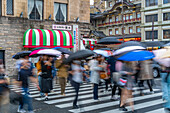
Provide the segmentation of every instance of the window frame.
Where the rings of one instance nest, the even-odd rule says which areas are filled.
[[[136,13],[136,17],[137,19],[141,18],[141,13],[139,12]],[[138,14],[140,14],[140,17],[138,17]]]
[[[169,13],[170,16],[170,14],[170,12],[167,12],[163,13],[163,21],[170,21],[170,18],[169,16],[169,19],[165,20],[164,15]]]
[[[118,22],[119,20],[119,16],[115,16],[115,22]],[[117,21],[117,19],[118,19],[118,20]]]
[[[147,16],[148,18],[151,18],[151,16],[153,16],[153,15],[157,15],[157,18],[154,17],[154,22],[158,22],[158,14],[152,14],[152,15],[145,15],[145,21],[146,23],[152,22],[152,21],[149,21],[147,20]],[[149,16],[150,16],[150,17]],[[156,19],[156,20],[155,20]]]
[[[130,26],[129,29],[129,34],[133,34],[133,26]],[[132,27],[132,32],[130,32],[131,30]]]
[[[141,33],[141,29],[140,26],[136,26],[136,33]],[[140,30],[140,32],[138,32],[138,27]]]
[[[169,31],[169,36],[170,34],[170,29],[163,29],[163,38],[162,36],[163,40],[170,40],[170,37],[166,39],[165,37],[164,39],[164,31]]]
[[[152,0],[145,0],[145,8],[146,7],[157,6],[158,5],[158,0],[153,0],[156,1],[157,1],[157,5],[155,2],[156,5],[151,5],[151,3],[147,6],[147,3],[146,2],[150,2]]]
[[[113,35],[113,33],[112,29],[109,29],[109,36]],[[111,33],[110,34],[110,32],[111,32]]]
[[[125,27],[123,28],[122,29],[122,35],[123,33],[124,32],[125,35],[126,31]],[[123,31],[123,30],[124,30],[125,31]]]
[[[109,17],[109,23],[113,22],[112,19],[112,17]],[[111,20],[111,21],[110,22],[110,20]]]
[[[118,35],[119,33],[119,28],[115,28],[115,35]],[[118,33],[116,33],[117,30]]]
[[[169,4],[170,2],[165,3],[164,1],[166,0],[163,0],[163,4]]]
[[[132,20],[133,19],[133,14],[129,14],[129,20]],[[130,18],[131,16],[132,18]]]
[[[152,40],[152,32],[153,31],[145,31],[145,40],[151,40]],[[157,40],[158,40],[158,30],[154,30],[154,32],[157,31],[157,35],[154,34],[154,39]],[[147,32],[151,32],[150,33],[151,36],[148,37],[151,37],[151,38],[149,38],[147,39]],[[156,35],[157,38],[155,38]]]
[[[14,0],[12,0],[12,14],[8,14],[8,10],[7,12],[8,8],[8,4],[7,6],[8,2],[7,4],[8,0],[6,0],[6,15],[14,15]],[[1,1],[1,8],[2,6],[2,0]],[[2,13],[2,7],[1,9],[1,15]]]

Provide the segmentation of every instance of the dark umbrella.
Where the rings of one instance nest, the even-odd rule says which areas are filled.
[[[170,43],[168,43],[164,45],[164,47],[169,46],[170,46]]]
[[[23,58],[26,56],[30,56],[28,55],[32,52],[30,51],[21,51],[23,52],[19,52],[12,57],[12,58],[16,59]]]
[[[159,41],[150,41],[148,42],[142,42],[148,47],[163,47],[164,45],[165,44]]]
[[[138,46],[147,47],[145,45],[140,42],[134,41],[127,41],[129,42],[122,43],[119,47],[119,48],[123,48],[129,46]]]
[[[108,48],[102,48],[98,50],[105,50],[112,51],[112,49]]]
[[[69,63],[73,61],[73,60],[80,59],[85,59],[86,58],[94,55],[94,52],[90,50],[82,50],[78,51],[70,55],[64,62],[65,63]]]
[[[68,50],[69,49],[58,47],[54,47],[56,48],[52,48],[57,50],[61,52],[63,53],[61,54],[70,54],[74,53]]]
[[[32,51],[33,51],[41,49],[50,49],[47,47],[38,47],[31,50]]]
[[[96,43],[99,44],[116,44],[123,43],[121,41],[117,40],[119,38],[115,37],[106,37],[101,39]]]

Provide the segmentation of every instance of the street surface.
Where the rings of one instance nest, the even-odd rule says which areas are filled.
[[[60,93],[60,88],[58,84],[54,85],[54,92],[49,93],[49,100],[47,101],[40,97],[39,91],[32,85],[34,84],[30,84],[30,92],[31,96],[33,99],[33,104],[35,113],[77,113],[81,112],[88,113],[123,113],[118,110],[119,102],[120,101],[114,101],[110,100],[111,96],[111,92],[109,88],[109,92],[106,93],[102,92],[104,90],[104,86],[100,86],[99,89],[99,97],[100,101],[96,103],[93,99],[92,88],[92,84],[90,84],[84,83],[83,85],[82,83],[79,93],[79,98],[78,105],[80,105],[80,109],[72,109],[72,102],[74,98],[74,91],[73,87],[69,86],[66,87],[66,96],[61,96]],[[160,78],[155,80],[154,92],[156,93],[152,94],[147,94],[149,91],[147,87],[144,91],[145,95],[140,97],[139,93],[139,89],[138,87],[134,87],[133,99],[135,104],[134,105],[135,110],[139,113],[164,113],[162,97],[161,98],[162,94],[160,83]],[[18,106],[19,105],[11,105],[10,109],[11,113],[16,113]],[[12,84],[11,89],[12,91],[19,92],[20,90],[19,88]],[[131,107],[126,107],[130,110],[126,113],[130,113]],[[27,109],[27,106],[25,106],[25,109]]]

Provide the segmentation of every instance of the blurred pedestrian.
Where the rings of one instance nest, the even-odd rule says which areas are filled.
[[[68,67],[62,62],[65,60],[65,56],[63,53],[61,56],[61,59],[57,60],[56,63],[56,67],[58,70],[57,76],[59,76],[57,78],[59,79],[59,83],[61,88],[61,95],[65,96],[65,91],[66,83],[68,75]]]
[[[48,92],[49,94],[52,89],[52,85],[51,87],[52,81],[52,66],[51,68],[52,64],[50,59],[49,61],[49,57],[47,55],[43,55],[43,57],[41,63],[41,68],[42,72],[41,76],[42,78],[41,83],[42,89],[42,93],[45,93],[45,100],[48,100]]]
[[[93,98],[95,101],[99,101],[98,96],[98,87],[100,80],[100,71],[103,71],[103,67],[104,66],[100,65],[102,58],[101,54],[100,56],[99,54],[90,66],[91,66],[91,74],[90,79],[92,84],[93,82]]]
[[[81,66],[81,62],[78,60],[74,60],[72,64],[71,65],[71,69],[70,73],[72,74],[72,82],[71,83],[74,88],[76,93],[75,98],[73,102],[73,109],[77,109],[80,107],[77,105],[78,97],[78,96],[80,85],[83,81],[82,78],[83,80],[83,75],[82,71],[83,73]]]
[[[39,88],[37,79],[33,77],[32,71],[30,69],[30,62],[28,60],[24,60],[21,65],[21,68],[19,72],[19,76],[18,79],[19,83],[23,90],[23,99],[24,100],[20,101],[18,111],[16,111],[21,113],[26,112],[23,108],[24,108],[24,104],[27,104],[28,106],[28,112],[30,113],[34,113],[32,104],[32,100],[30,96],[29,95],[29,86],[28,79],[30,76],[31,81],[36,83],[37,88]]]
[[[152,65],[152,61],[151,60],[147,60],[145,61],[140,61],[140,70],[138,80],[140,80],[139,85],[140,88],[141,86],[140,91],[140,95],[144,96],[142,95],[144,95],[143,92],[143,88],[141,88],[145,85],[143,85],[144,81],[147,81],[147,84],[150,90],[150,94],[153,94],[155,92],[153,90],[150,82],[153,78],[153,69],[151,63]]]
[[[161,75],[162,81],[161,79],[162,83],[162,90],[163,94],[162,97],[163,101],[166,101],[164,105],[165,111],[169,113],[170,111],[170,67],[166,67],[162,66]]]

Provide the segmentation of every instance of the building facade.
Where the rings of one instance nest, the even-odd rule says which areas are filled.
[[[25,50],[29,50],[29,48],[24,48],[23,44],[23,40],[24,32],[25,34],[28,29],[45,29],[52,30],[52,26],[55,25],[68,26],[72,26],[72,30],[67,30],[74,35],[73,31],[73,27],[74,25],[78,26],[77,36],[78,40],[80,39],[82,35],[88,34],[90,30],[90,0],[0,0],[0,54],[0,59],[3,59],[6,68],[7,74],[12,75],[16,60],[12,59],[12,56],[18,52]],[[36,34],[36,38],[41,35]]]
[[[124,0],[123,3],[123,18],[122,17],[122,4],[121,0],[109,0],[104,4],[106,4],[106,8],[104,12],[103,13],[99,13],[95,15],[92,16],[91,19],[92,20],[94,25],[97,30],[102,31],[108,36],[117,36],[121,37],[123,32],[126,36],[128,35],[132,36],[126,40],[139,40],[140,42],[140,35],[141,31],[140,27],[141,21],[141,11],[140,13],[141,5],[141,1],[139,0]],[[124,25],[124,30],[123,28]],[[122,18],[123,20],[122,22]]]
[[[151,40],[158,41],[170,41],[170,1],[168,0],[142,0],[141,13],[141,25],[142,37],[142,41],[153,41]]]

